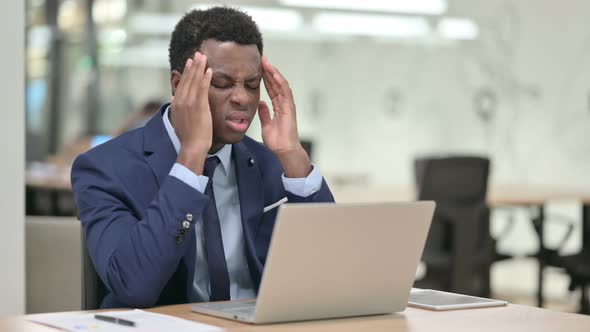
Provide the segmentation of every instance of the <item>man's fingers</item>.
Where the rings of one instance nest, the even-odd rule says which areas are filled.
[[[175,98],[170,99],[176,102],[181,109],[189,110],[191,112],[202,107],[209,108],[208,93],[212,75],[212,70],[206,68],[207,64],[207,57],[199,52],[196,52],[193,58],[188,60],[180,81],[175,92]]]
[[[285,78],[277,69],[273,75],[274,81],[278,90],[280,94],[286,97],[293,98],[292,91],[287,80]]]
[[[272,72],[268,70],[273,68],[272,67],[265,56],[262,57],[263,73],[262,71],[265,86],[269,97],[274,98],[278,93],[276,86],[272,77]]]
[[[194,101],[198,92],[199,76],[200,65],[202,60],[203,55],[198,52],[196,52],[191,65],[191,70],[188,79],[187,83],[186,96],[187,100],[192,100]]]
[[[263,128],[267,126],[272,120],[270,115],[270,111],[268,106],[264,101],[260,101],[258,107],[258,114],[261,124]]]
[[[204,73],[199,85],[198,89],[199,89],[198,93],[197,102],[206,103],[208,104],[209,101],[208,94],[209,89],[212,76],[212,70],[211,68],[207,68]]]
[[[276,94],[271,99],[275,115],[284,111],[291,109],[288,105],[294,104],[294,99],[291,88],[286,80],[275,67],[274,75],[273,73],[272,78],[276,90]]]
[[[183,99],[189,100],[194,97],[194,89],[192,85],[195,79],[196,73],[201,54],[197,51],[191,60],[190,66],[187,71],[183,72],[181,80],[184,80],[182,89],[181,91]]]
[[[278,93],[273,82],[273,79],[270,73],[265,70],[263,72],[263,80],[267,93],[271,99],[275,97]]]
[[[196,66],[195,71],[195,75],[194,73],[195,80],[192,84],[199,86],[205,73],[207,58],[206,56],[199,53],[197,53],[199,56],[195,63]]]
[[[263,77],[265,81],[265,85],[269,83],[272,94],[271,98],[277,95],[283,95],[288,97],[293,98],[292,92],[288,82],[285,77],[281,74],[279,70],[271,64],[265,56],[262,60],[263,66]]]
[[[276,70],[276,68],[271,64],[266,56],[263,56],[262,59],[263,68],[267,71],[271,73],[272,76]]]
[[[212,70],[211,68],[207,68],[203,74],[202,80],[201,80],[200,84],[200,88],[202,93],[208,94],[208,92],[212,76]]]
[[[186,88],[187,78],[188,74],[193,63],[193,59],[187,59],[185,66],[182,72],[183,73],[177,72],[180,76],[180,79],[178,84],[175,90],[175,95],[183,95],[184,92]]]

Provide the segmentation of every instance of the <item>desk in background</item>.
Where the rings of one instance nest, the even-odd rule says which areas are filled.
[[[540,308],[544,306],[543,286],[544,286],[544,270],[546,266],[544,255],[550,252],[545,244],[544,235],[544,227],[546,207],[549,202],[561,200],[575,200],[580,202],[582,209],[581,213],[582,225],[582,245],[581,252],[586,252],[590,251],[590,192],[571,189],[545,187],[523,186],[514,186],[510,187],[492,188],[489,194],[489,201],[491,206],[514,206],[529,207],[537,209],[538,215],[531,220],[538,236],[539,244],[539,249],[536,255],[539,263],[537,297],[537,304]],[[580,311],[588,314],[588,308],[585,308],[586,304],[581,304]],[[584,293],[581,302],[585,303]]]
[[[29,165],[26,171],[26,178],[25,182],[26,188],[26,211],[27,215],[72,216],[76,214],[76,210],[71,189],[70,178],[70,168],[60,167],[46,163],[35,162]]]

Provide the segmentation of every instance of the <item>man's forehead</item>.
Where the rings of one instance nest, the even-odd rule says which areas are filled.
[[[238,77],[242,75],[235,73],[228,73],[224,71],[222,70],[224,69],[219,69],[215,70],[214,68],[212,75],[216,79],[238,80],[242,79],[246,81],[253,81],[257,80],[262,79],[262,75],[260,72],[244,73],[242,74],[246,77]]]
[[[208,39],[202,42],[200,49],[200,52],[210,57],[235,57],[256,59],[256,60],[260,61],[260,54],[256,45],[252,44],[243,45],[232,41],[220,41],[213,39]]]

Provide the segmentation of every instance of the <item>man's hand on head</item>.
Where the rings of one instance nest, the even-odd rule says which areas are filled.
[[[208,97],[208,93],[212,75],[211,69],[207,67],[207,57],[197,51],[192,59],[188,59],[171,101],[171,122],[182,146],[178,156],[177,162],[188,168],[196,174],[202,174],[204,163],[212,143],[212,119]]]
[[[273,116],[271,117],[268,105],[263,101],[260,102],[258,112],[262,127],[262,136],[264,144],[277,156],[283,167],[286,176],[292,178],[300,178],[307,177],[312,169],[310,158],[303,148],[299,140],[296,117],[296,108],[292,91],[285,77],[263,56],[262,59],[263,79],[266,90],[271,100],[273,111]]]

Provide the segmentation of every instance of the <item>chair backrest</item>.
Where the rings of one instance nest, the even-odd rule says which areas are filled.
[[[83,227],[81,227],[81,232],[82,264],[82,278],[81,301],[81,310],[90,310],[99,309],[102,301],[107,293],[106,287],[96,271],[87,247]]]
[[[81,280],[79,275],[81,259],[80,242],[80,223],[72,217],[38,216],[26,216],[26,288],[26,313],[35,313],[80,310],[80,298]]]
[[[437,202],[437,210],[434,219],[465,219],[464,215],[480,215],[476,226],[472,220],[470,228],[478,234],[468,234],[472,236],[477,235],[480,240],[486,240],[489,236],[489,220],[485,217],[487,191],[490,163],[488,158],[473,156],[454,156],[450,157],[430,157],[417,159],[414,164],[416,180],[418,187],[418,200],[433,200]],[[448,225],[433,222],[426,250],[449,250],[452,242],[448,229]],[[456,222],[461,222],[461,220],[452,220]]]
[[[488,183],[490,160],[482,157],[460,156],[455,157],[429,158],[423,158],[415,160],[415,171],[416,179],[419,189],[418,199],[425,200],[446,201],[457,205],[470,204],[485,201]]]

